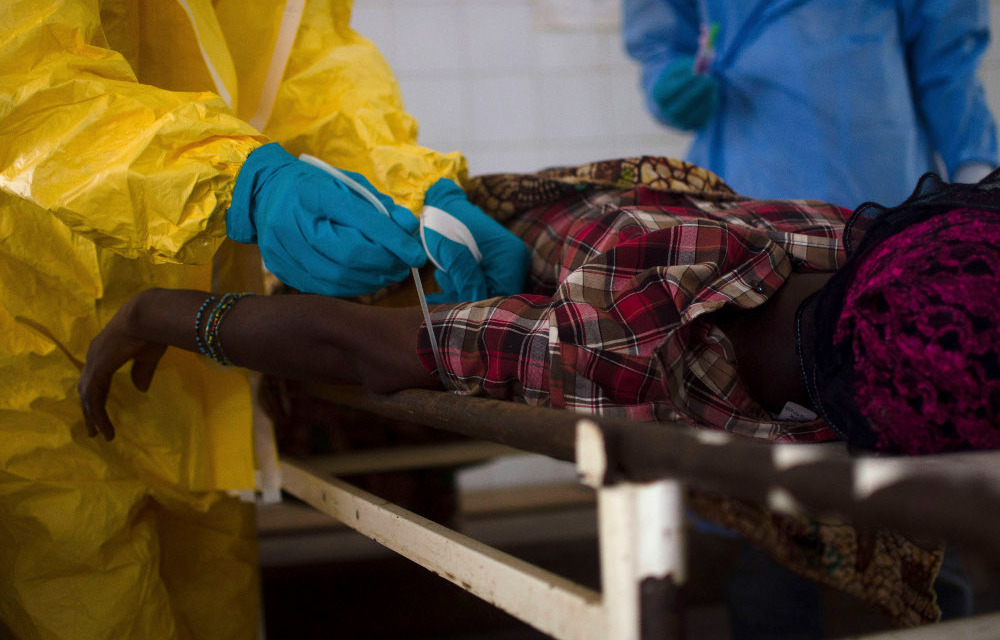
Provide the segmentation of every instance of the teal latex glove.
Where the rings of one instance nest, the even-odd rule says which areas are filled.
[[[719,98],[719,83],[710,75],[698,75],[693,72],[694,57],[685,57],[674,61],[666,67],[653,85],[652,96],[664,120],[675,128],[692,131],[705,127],[717,109]]]
[[[520,239],[468,200],[463,190],[452,180],[441,178],[425,194],[422,232],[428,255],[437,267],[434,277],[443,292],[426,296],[429,302],[436,304],[448,302],[471,301],[523,292],[531,258],[529,249]]]
[[[360,174],[343,171],[371,192],[391,214],[388,218],[364,198],[321,169],[291,155],[275,142],[255,149],[243,165],[237,178],[232,203],[226,217],[227,235],[235,241],[258,244],[265,266],[281,281],[304,292],[346,297],[371,293],[386,285],[408,277],[410,268],[422,266],[427,257],[419,240],[414,236],[419,224],[412,212],[395,204],[389,197],[379,192]]]

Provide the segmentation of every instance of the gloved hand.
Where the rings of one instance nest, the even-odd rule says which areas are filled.
[[[660,114],[671,126],[685,130],[697,130],[706,126],[717,108],[719,97],[719,83],[710,75],[698,75],[693,72],[694,57],[683,57],[669,64],[658,77],[652,88],[652,97],[658,108]]]
[[[389,211],[391,219],[376,209],[372,204],[323,170],[291,155],[276,142],[255,149],[243,165],[237,178],[232,202],[226,217],[227,235],[238,242],[257,244],[266,267],[283,282],[305,292],[344,297],[366,294],[408,277],[410,267],[420,267],[426,260],[426,255],[415,233],[419,224],[412,212],[394,203],[391,198],[378,192],[360,173],[343,172],[369,190]]]
[[[529,249],[520,239],[468,200],[463,190],[453,180],[441,178],[425,194],[422,232],[428,255],[438,268],[435,272],[435,279],[443,292],[426,296],[429,302],[436,304],[448,302],[471,301],[523,292],[531,257]]]

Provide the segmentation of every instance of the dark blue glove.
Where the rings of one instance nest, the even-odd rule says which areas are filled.
[[[408,277],[410,267],[420,267],[427,259],[420,241],[414,236],[419,224],[412,212],[395,204],[389,197],[379,192],[360,174],[344,171],[346,175],[366,188],[391,213],[388,218],[370,202],[322,169],[292,156],[276,142],[255,149],[241,168],[235,186],[233,199],[226,218],[227,235],[235,241],[258,244],[265,266],[281,281],[301,291],[343,297],[366,294]]]
[[[694,57],[683,57],[669,64],[658,77],[652,88],[652,97],[663,119],[672,126],[679,129],[691,131],[700,129],[706,126],[717,109],[719,98],[719,83],[710,75],[698,75],[693,72]]]
[[[428,301],[437,304],[448,302],[471,301],[523,292],[531,258],[530,250],[520,239],[468,200],[463,190],[452,180],[442,178],[425,193],[422,232],[429,258],[436,264],[435,279],[443,292],[426,296]]]

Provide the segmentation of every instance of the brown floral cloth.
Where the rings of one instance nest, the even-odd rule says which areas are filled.
[[[505,222],[517,215],[535,207],[546,205],[572,194],[579,188],[596,187],[627,189],[640,185],[660,191],[701,197],[718,201],[739,201],[748,199],[737,194],[714,173],[680,160],[650,156],[600,162],[574,167],[559,167],[543,170],[533,174],[493,174],[471,178],[465,186],[469,199],[499,221]]]

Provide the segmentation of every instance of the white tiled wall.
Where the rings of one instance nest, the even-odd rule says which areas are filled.
[[[441,151],[460,150],[467,156],[472,174],[500,171],[529,171],[553,165],[579,163],[605,158],[647,153],[683,157],[689,138],[658,125],[646,112],[638,87],[638,68],[624,53],[616,21],[620,0],[354,0],[353,27],[378,45],[400,82],[407,110],[420,121],[420,143]],[[1000,0],[990,0],[994,42],[981,70],[994,114],[1000,113]]]
[[[500,171],[530,171],[557,164],[569,164],[642,153],[683,156],[688,139],[655,123],[642,106],[636,66],[625,56],[617,28],[617,0],[354,0],[353,27],[375,42],[393,69],[400,84],[407,110],[420,122],[420,143],[440,151],[460,150],[467,156],[472,175]]]

